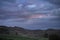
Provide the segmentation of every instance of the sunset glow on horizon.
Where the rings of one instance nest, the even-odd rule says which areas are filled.
[[[34,18],[45,18],[50,17],[50,15],[38,14],[34,15],[33,15],[28,18],[32,18],[30,19]]]

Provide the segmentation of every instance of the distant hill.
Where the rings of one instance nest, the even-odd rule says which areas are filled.
[[[30,37],[36,37],[37,38],[44,37],[48,38],[49,35],[54,34],[60,35],[60,30],[53,29],[41,30],[30,30],[19,27],[15,26],[16,27],[10,27],[4,26],[0,26],[0,34],[4,34],[15,35],[20,35]]]

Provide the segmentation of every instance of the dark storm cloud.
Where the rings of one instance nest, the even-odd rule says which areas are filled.
[[[58,4],[60,5],[60,0],[47,0],[50,1],[51,3]]]
[[[7,2],[11,2],[12,3],[16,1],[17,0],[0,0],[0,2],[7,1]]]
[[[18,2],[17,4],[15,0],[14,1],[12,0],[1,0],[0,3],[1,1],[0,10],[0,19],[6,19],[13,18],[22,17],[21,11],[20,11],[18,7],[17,8]]]
[[[56,6],[60,7],[60,0],[46,0],[53,4],[58,5]]]

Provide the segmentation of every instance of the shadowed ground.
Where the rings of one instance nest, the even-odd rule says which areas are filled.
[[[37,38],[39,39],[34,38],[24,37],[20,35],[21,36],[13,35],[0,35],[0,40],[49,40],[46,38],[39,38],[41,39]]]
[[[49,40],[60,40],[60,36],[55,34],[51,34],[53,35],[49,35]]]

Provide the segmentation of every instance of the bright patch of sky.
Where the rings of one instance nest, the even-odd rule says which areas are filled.
[[[34,12],[35,10],[35,12],[41,10],[39,11],[43,11],[43,12],[47,10],[47,11],[50,10],[57,8],[56,5],[52,4],[48,2],[40,1],[42,2],[37,3],[33,3],[26,5],[25,6],[26,10],[29,10]]]
[[[37,6],[33,4],[31,5],[27,5],[28,8],[31,9],[38,7]]]

